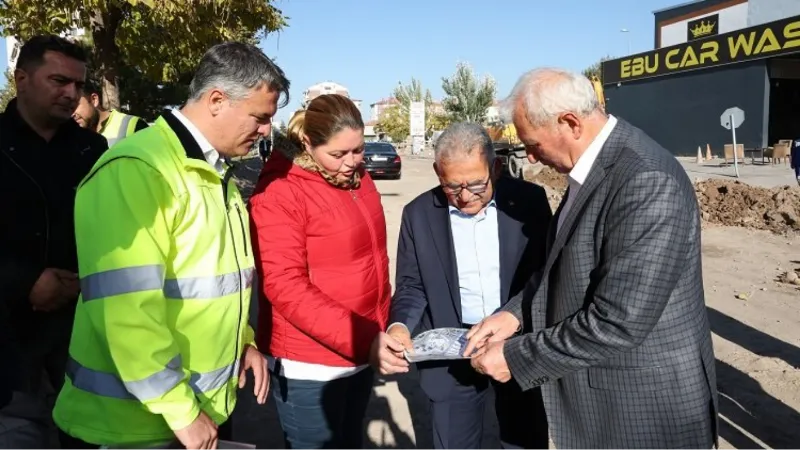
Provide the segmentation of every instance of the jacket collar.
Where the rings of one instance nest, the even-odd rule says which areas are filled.
[[[17,107],[18,101],[15,96],[8,104],[2,115],[4,121],[9,130],[14,130],[17,139],[21,138],[28,142],[32,139],[37,139],[45,144],[45,139],[34,130],[25,120],[20,114]],[[73,119],[67,119],[59,127],[50,142],[54,141],[64,134],[72,133],[81,128]]]
[[[186,154],[187,158],[206,162],[206,159],[200,146],[194,138],[189,130],[181,123],[179,119],[172,114],[172,112],[167,110],[161,116],[169,127],[177,137]]]

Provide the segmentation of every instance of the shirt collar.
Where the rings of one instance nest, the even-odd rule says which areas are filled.
[[[451,204],[448,203],[448,209],[450,214],[454,214],[463,217],[467,218],[472,217],[480,217],[484,215],[487,209],[492,208],[496,208],[496,202],[494,194],[492,198],[488,203],[482,212],[476,215],[472,215],[466,214],[462,212],[457,208]]]
[[[616,125],[617,120],[613,115],[609,115],[606,123],[598,134],[593,140],[589,146],[579,158],[575,165],[569,174],[569,181],[578,185],[583,185],[593,165],[606,141]]]
[[[224,174],[225,170],[221,156],[196,126],[177,109],[173,109],[171,112],[191,134],[197,143],[203,153],[207,162],[220,174]]]

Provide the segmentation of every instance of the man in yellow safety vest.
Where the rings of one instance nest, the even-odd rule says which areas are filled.
[[[265,359],[256,348],[248,314],[254,271],[248,214],[225,159],[247,154],[257,140],[268,134],[281,97],[288,101],[289,82],[283,72],[261,50],[249,44],[230,42],[214,46],[203,56],[190,87],[190,97],[183,108],[166,112],[151,127],[125,139],[104,154],[78,188],[75,207],[76,235],[81,293],[76,311],[65,383],[52,416],[61,431],[62,448],[85,448],[89,444],[123,448],[150,448],[181,445],[187,448],[215,448],[235,406],[237,386],[243,388],[245,371],[252,368],[257,402],[265,403],[269,385]]]
[[[147,121],[137,116],[124,113],[115,109],[108,110],[103,107],[102,90],[90,83],[86,83],[83,93],[73,117],[78,124],[85,128],[95,130],[105,137],[110,147],[122,139],[148,127]]]

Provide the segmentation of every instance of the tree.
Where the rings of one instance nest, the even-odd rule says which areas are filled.
[[[446,119],[435,110],[432,96],[429,89],[423,89],[420,80],[412,78],[410,83],[406,85],[400,84],[394,89],[393,96],[397,103],[385,109],[378,119],[375,130],[389,135],[393,141],[403,141],[410,135],[409,110],[411,102],[425,102],[426,137],[430,136],[434,131],[446,127]]]
[[[443,78],[442,87],[446,95],[443,102],[443,106],[451,121],[467,121],[484,123],[487,113],[487,109],[493,104],[496,92],[496,85],[493,79],[488,76],[478,79],[470,66],[464,63],[459,63],[454,74],[449,78]]]
[[[0,91],[0,111],[4,111],[11,100],[16,97],[16,86],[12,71],[6,69],[5,76],[6,84]]]
[[[192,72],[203,53],[214,44],[229,40],[256,42],[267,33],[281,29],[287,25],[287,18],[267,0],[0,0],[0,25],[5,36],[14,35],[22,41],[40,33],[61,34],[76,28],[86,28],[93,43],[98,72],[102,81],[104,102],[107,107],[120,108],[120,76],[126,66],[134,68],[145,78],[158,83],[176,82],[184,75]]]
[[[602,82],[602,63],[609,60],[614,59],[609,56],[605,56],[595,63],[588,67],[583,70],[582,74],[591,80],[594,75]]]

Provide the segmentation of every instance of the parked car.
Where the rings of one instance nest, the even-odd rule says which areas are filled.
[[[392,144],[385,142],[365,142],[364,161],[364,166],[368,173],[374,178],[388,178],[397,180],[401,178],[401,159],[395,148]]]

